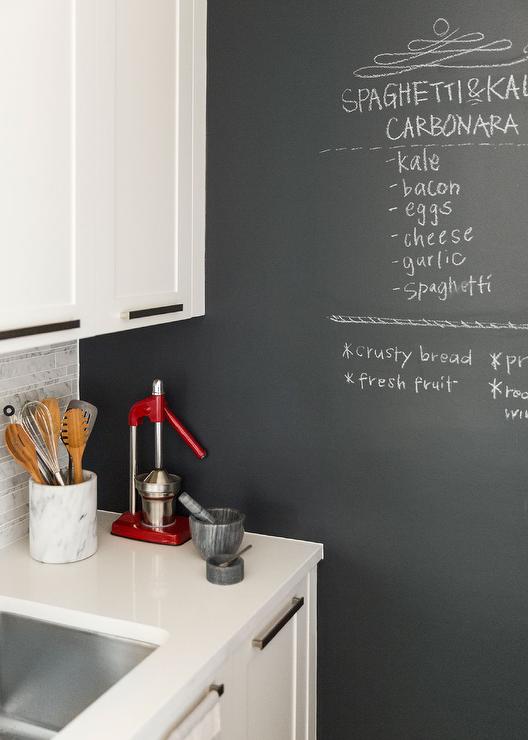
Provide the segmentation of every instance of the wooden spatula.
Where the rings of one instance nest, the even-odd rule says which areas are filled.
[[[5,434],[5,440],[6,446],[11,455],[21,466],[25,468],[36,482],[42,484],[46,483],[39,469],[35,446],[22,426],[16,423],[11,423],[6,427]]]
[[[42,400],[42,404],[47,408],[50,413],[52,422],[53,432],[55,439],[56,444],[60,438],[61,432],[61,415],[60,411],[59,404],[56,398],[46,398]]]
[[[87,420],[82,410],[75,408],[67,409],[62,421],[61,438],[73,462],[74,476],[74,484],[83,483],[82,461],[87,439]]]
[[[67,409],[74,408],[81,409],[86,419],[87,427],[86,441],[88,441],[94,426],[97,417],[98,411],[97,407],[90,403],[82,400],[72,399],[69,403]],[[70,456],[69,460],[68,473],[68,482],[71,482],[72,478],[72,460]]]

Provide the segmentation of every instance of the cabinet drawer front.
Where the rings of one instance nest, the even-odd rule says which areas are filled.
[[[212,684],[204,697],[174,726],[165,735],[164,740],[179,740],[190,736],[204,720],[209,713],[220,710],[215,708],[224,692],[224,688],[223,684],[218,685]],[[220,715],[215,718],[214,724],[220,724]],[[219,725],[216,729],[220,730]]]

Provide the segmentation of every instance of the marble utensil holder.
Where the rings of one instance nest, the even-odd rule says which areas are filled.
[[[32,558],[43,563],[68,563],[75,562],[88,558],[97,551],[97,475],[89,471],[83,471],[84,483],[62,486],[52,486],[39,484],[30,479],[29,486],[29,531],[30,553]]]

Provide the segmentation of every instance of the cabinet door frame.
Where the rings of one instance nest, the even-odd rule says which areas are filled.
[[[55,301],[52,281],[49,285],[49,301],[45,303],[26,303],[11,307],[5,304],[0,314],[0,353],[18,351],[39,345],[65,342],[92,333],[92,297],[90,287],[93,282],[93,261],[90,257],[94,250],[95,240],[94,222],[95,218],[95,178],[92,164],[95,154],[95,74],[93,60],[95,45],[95,9],[92,0],[73,0],[65,5],[68,12],[66,22],[70,30],[69,47],[70,98],[68,102],[69,146],[69,181],[67,195],[70,204],[69,241],[65,246],[64,255],[69,260],[68,281],[71,300],[67,302]],[[23,296],[28,284],[23,275],[9,269],[3,273],[5,280],[12,281]],[[3,243],[2,250],[7,261],[11,246]],[[57,266],[52,263],[50,269],[51,276]],[[31,164],[21,161],[20,168]],[[26,262],[31,263],[32,257],[29,253]],[[34,245],[35,250],[39,249],[38,239]],[[16,77],[16,69],[9,72]],[[46,280],[46,273],[41,277]],[[37,274],[34,279],[41,279]]]
[[[96,322],[92,333],[101,334],[180,320],[205,314],[205,172],[206,46],[207,0],[174,0],[175,67],[174,196],[174,258],[178,273],[178,288],[174,291],[148,294],[148,285],[144,293],[134,296],[116,296],[116,152],[116,137],[120,135],[116,125],[116,75],[117,13],[119,0],[96,0],[98,19],[97,60],[98,120],[98,149],[97,258],[98,274],[95,282]],[[154,12],[154,6],[150,5],[150,12]]]
[[[289,606],[293,597],[303,597],[304,605],[282,629],[290,631],[289,636],[293,640],[292,653],[294,659],[293,682],[293,704],[291,708],[292,733],[291,740],[316,740],[316,607],[317,569],[315,566],[306,577],[284,597],[270,605],[261,616],[257,625],[252,629],[252,637],[259,635],[270,627],[285,608]],[[231,735],[230,740],[251,740],[248,708],[250,699],[249,694],[250,689],[248,678],[250,669],[258,667],[258,661],[264,657],[263,652],[253,646],[250,636],[233,656],[235,691],[239,713],[235,734]],[[272,642],[264,650],[272,649]],[[253,702],[258,702],[259,697],[253,697]],[[280,632],[274,639],[279,639]]]

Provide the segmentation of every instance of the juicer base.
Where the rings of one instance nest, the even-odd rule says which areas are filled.
[[[147,542],[169,545],[180,545],[189,540],[191,536],[188,517],[182,516],[177,516],[175,522],[169,526],[161,528],[146,527],[142,523],[140,512],[133,514],[126,512],[112,523],[111,533],[114,535]]]

